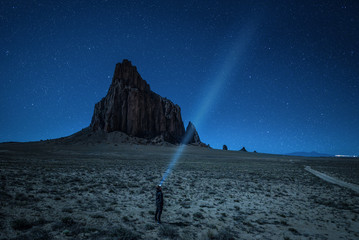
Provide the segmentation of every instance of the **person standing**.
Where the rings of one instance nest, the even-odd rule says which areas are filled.
[[[159,184],[156,188],[156,208],[155,221],[161,224],[161,216],[163,208],[163,196],[162,189],[160,185]]]

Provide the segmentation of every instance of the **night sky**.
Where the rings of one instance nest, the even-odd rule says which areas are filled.
[[[30,141],[63,137],[87,127],[90,123],[95,103],[105,96],[110,85],[116,63],[128,58],[155,92],[181,106],[185,128],[189,121],[193,121],[203,142],[220,149],[224,143],[231,150],[237,150],[245,146],[247,150],[270,153],[288,153],[298,151],[314,151],[332,154],[359,154],[359,1],[149,1],[75,1],[62,1],[0,0],[0,141]]]

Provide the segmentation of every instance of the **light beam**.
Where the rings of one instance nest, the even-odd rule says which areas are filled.
[[[220,94],[221,90],[223,90],[224,83],[229,80],[230,76],[234,69],[236,67],[240,68],[241,62],[239,61],[244,61],[244,54],[247,47],[256,29],[253,25],[248,25],[239,31],[239,34],[230,52],[226,56],[220,69],[217,74],[213,79],[207,94],[206,98],[203,99],[200,106],[201,106],[197,111],[197,113],[194,118],[194,121],[198,127],[202,122],[211,107]],[[181,144],[173,156],[165,172],[164,173],[159,185],[161,186],[169,175],[185,149],[186,145],[189,141],[193,133],[186,133]]]

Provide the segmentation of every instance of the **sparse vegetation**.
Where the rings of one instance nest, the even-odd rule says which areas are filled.
[[[70,217],[65,217],[61,219],[61,220],[64,225],[69,227],[75,224],[75,221]]]
[[[141,239],[141,236],[137,233],[126,228],[121,226],[113,231],[111,235],[112,237],[116,237],[116,239],[123,240],[134,240]]]
[[[197,212],[193,214],[193,217],[196,219],[204,219],[204,217],[202,213],[201,212]]]
[[[116,148],[109,144],[85,146],[67,146],[47,144],[45,149],[38,150],[34,147],[15,148],[12,154],[5,155],[0,151],[2,185],[0,192],[0,239],[52,239],[56,236],[71,239],[150,239],[251,239],[260,235],[265,239],[287,239],[291,237],[316,238],[325,234],[322,230],[314,227],[308,230],[292,223],[315,217],[317,223],[322,225],[339,226],[331,231],[349,239],[357,239],[359,231],[349,224],[345,233],[340,232],[344,223],[358,221],[359,195],[334,185],[323,183],[303,170],[304,163],[289,162],[286,157],[256,154],[254,158],[241,158],[234,151],[199,150],[189,147],[182,157],[183,161],[178,164],[163,186],[165,204],[162,215],[163,225],[155,223],[155,188],[173,153],[173,148],[134,145],[125,147],[120,143]],[[325,162],[332,173],[336,166],[349,169],[352,183],[359,180],[352,172],[359,169],[354,163],[346,162],[345,166],[335,159]],[[310,164],[322,165],[321,161],[311,160]],[[15,230],[18,236],[12,236]]]
[[[19,218],[21,219],[17,219],[11,222],[11,227],[15,230],[24,230],[29,229],[34,225],[28,221],[28,220],[24,218]]]
[[[159,235],[163,237],[167,237],[171,239],[174,239],[178,237],[179,235],[178,230],[173,227],[169,225],[162,225],[159,230]]]

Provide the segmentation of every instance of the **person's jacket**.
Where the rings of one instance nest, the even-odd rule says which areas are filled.
[[[161,207],[162,209],[163,205],[163,195],[162,191],[157,190],[156,195],[156,205],[157,207]]]

